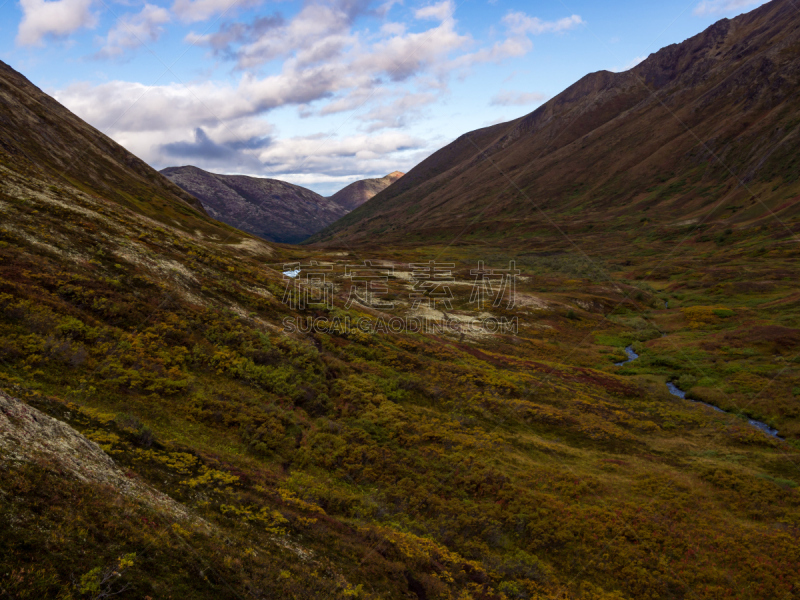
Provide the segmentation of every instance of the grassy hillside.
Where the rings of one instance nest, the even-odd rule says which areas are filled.
[[[208,218],[200,202],[109,138],[83,121],[31,83],[22,75],[0,61],[0,166],[4,174],[12,172],[40,182],[42,186],[73,188],[91,196],[108,200],[165,224],[178,227],[185,231],[222,236],[236,235],[234,230]]]
[[[579,254],[544,252],[510,256],[502,250],[430,247],[353,256],[273,249],[257,242],[223,243],[153,224],[130,210],[71,190],[41,190],[21,179],[5,184],[0,199],[4,220],[0,245],[0,382],[7,393],[71,425],[103,448],[130,477],[167,494],[187,508],[189,518],[162,511],[112,486],[78,481],[45,456],[33,463],[2,459],[0,585],[11,598],[99,598],[104,589],[125,598],[328,598],[791,598],[797,593],[799,497],[796,486],[798,415],[796,249],[774,231],[676,245],[668,239],[645,239],[601,262],[587,263]],[[281,333],[283,318],[302,315],[282,303],[281,267],[292,260],[330,260],[337,272],[365,257],[397,264],[389,295],[398,301],[394,314],[409,315],[407,264],[437,257],[456,262],[455,280],[468,282],[478,259],[498,267],[515,257],[522,270],[516,307],[488,311],[521,320],[518,335]],[[770,422],[788,441],[769,437],[743,420],[670,395],[663,384],[669,377],[701,398]],[[311,312],[319,317],[380,315],[370,308],[343,309],[350,284],[337,276],[334,309]],[[467,315],[470,285],[460,284],[449,318]],[[641,353],[640,362],[615,368],[630,342]]]

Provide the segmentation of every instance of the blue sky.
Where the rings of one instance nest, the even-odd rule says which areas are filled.
[[[305,186],[327,195],[355,180],[410,168],[466,131],[525,115],[588,73],[600,70],[625,70],[663,46],[690,38],[721,18],[734,16],[765,3],[757,0],[619,1],[551,0],[546,2],[507,0],[167,0],[0,0],[0,58],[90,123],[157,168],[192,164],[217,173],[240,173],[277,178]]]

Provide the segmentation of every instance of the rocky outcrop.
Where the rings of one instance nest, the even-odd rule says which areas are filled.
[[[184,507],[167,496],[136,479],[129,477],[118,468],[111,457],[96,444],[65,423],[51,417],[0,390],[0,461],[42,461],[58,470],[86,483],[111,486],[120,493],[144,503],[175,518],[188,518],[188,513]]]

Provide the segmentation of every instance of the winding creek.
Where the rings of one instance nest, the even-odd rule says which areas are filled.
[[[719,408],[719,407],[700,401],[696,401],[686,397],[686,392],[678,388],[673,382],[667,382],[666,385],[669,392],[673,395],[683,399],[687,399],[694,403],[703,405],[711,408],[716,411],[727,414],[733,414]],[[752,419],[748,419],[749,424],[759,429],[765,433],[778,439],[783,439],[778,434],[778,430],[773,428],[762,422]],[[616,366],[621,366],[631,362],[640,356],[633,350],[632,346],[625,347],[625,352],[628,357],[627,360],[615,363]]]

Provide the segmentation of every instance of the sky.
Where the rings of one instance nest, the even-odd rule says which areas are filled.
[[[662,47],[688,39],[720,19],[736,16],[766,2],[755,0],[592,0],[157,0],[0,0],[0,58],[79,116],[157,169],[191,164],[216,173],[237,173],[285,180],[329,196],[354,180],[408,170],[465,132],[526,115],[591,71],[625,71]]]

